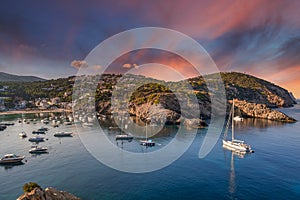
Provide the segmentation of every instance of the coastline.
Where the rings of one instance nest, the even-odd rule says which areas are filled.
[[[48,110],[50,109],[42,110],[36,109],[34,110],[14,110],[10,111],[0,112],[0,116],[5,115],[21,114],[23,114],[21,113],[26,114],[43,113],[61,113],[65,112],[72,113],[72,110],[70,109],[54,109]]]

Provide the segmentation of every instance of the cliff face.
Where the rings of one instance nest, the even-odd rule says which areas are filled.
[[[226,88],[226,92],[228,100],[235,98],[242,100],[246,100],[247,102],[254,103],[258,103],[267,105],[269,107],[288,107],[293,106],[296,102],[287,90],[269,82],[255,77],[250,75],[234,72],[229,73],[221,73],[221,76],[224,82]]]
[[[292,106],[296,103],[292,95],[285,89],[266,81],[246,74],[233,72],[231,73],[221,73],[226,93],[227,100],[237,99],[243,101],[246,108],[240,108],[245,111],[245,116],[249,117],[262,118],[273,120],[286,121],[292,121],[278,112],[269,109],[275,107],[287,107]],[[168,83],[161,81],[166,87],[159,84],[150,84],[151,80],[149,78],[149,84],[136,90],[130,98],[127,108],[130,114],[137,116],[144,120],[150,117],[158,121],[165,116],[167,119],[167,123],[173,123],[181,117],[185,118],[189,118],[189,113],[183,113],[175,94],[168,88],[168,84],[180,90],[184,86],[184,82],[168,82]],[[211,106],[209,93],[206,87],[203,77],[195,77],[197,78],[188,79],[187,81],[193,89],[192,93],[197,97],[198,103],[200,110],[201,117],[205,118],[209,118],[211,114]],[[110,102],[109,98],[100,97],[103,99],[96,102],[97,111],[102,114],[111,114]],[[206,80],[214,81],[214,75],[206,75]],[[190,113],[197,108],[188,109]],[[134,85],[134,81],[132,81],[130,86]],[[145,81],[146,83],[148,79],[144,76]],[[136,79],[141,80],[140,75]],[[217,91],[219,88],[212,88]],[[122,89],[126,92],[126,87]],[[187,96],[192,94],[187,92]],[[183,100],[188,102],[188,98]],[[257,106],[256,103],[264,107]],[[130,77],[134,80],[135,78]]]
[[[69,193],[64,191],[60,191],[54,188],[47,188],[44,190],[39,188],[35,188],[35,189],[28,193],[26,193],[20,196],[17,200],[79,200],[81,199]]]
[[[236,107],[241,111],[243,116],[246,117],[260,118],[272,120],[287,122],[295,122],[296,120],[291,117],[288,116],[283,113],[279,112],[280,111],[273,110],[269,108],[265,105],[263,104],[251,103],[244,101],[235,100],[234,102]]]

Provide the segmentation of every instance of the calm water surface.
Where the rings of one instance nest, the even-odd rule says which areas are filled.
[[[71,192],[85,200],[102,199],[300,199],[300,122],[290,124],[254,119],[248,119],[236,124],[236,138],[245,140],[255,149],[255,153],[242,158],[222,148],[221,138],[210,154],[202,160],[198,158],[199,149],[206,133],[205,129],[198,132],[196,138],[191,146],[180,159],[165,168],[154,172],[142,174],[133,174],[116,171],[100,163],[89,154],[82,144],[76,132],[74,125],[68,126],[63,125],[58,128],[52,128],[45,136],[48,140],[40,145],[49,147],[49,154],[33,156],[28,153],[31,145],[27,139],[20,139],[17,134],[23,129],[31,136],[31,131],[42,126],[40,119],[36,125],[32,124],[21,125],[17,121],[18,116],[12,116],[6,117],[0,116],[1,121],[14,121],[16,125],[8,127],[5,131],[0,132],[0,154],[13,153],[26,156],[26,161],[24,165],[12,166],[0,166],[0,199],[6,200],[15,199],[22,193],[22,187],[24,183],[31,181],[37,182],[43,187],[54,187]],[[153,151],[167,144],[177,131],[177,127],[166,127],[160,135],[154,140],[161,145],[148,150]],[[123,144],[125,149],[136,152],[142,152],[146,150],[139,146],[138,140]],[[53,137],[53,133],[59,130],[74,131],[74,137],[60,139]],[[280,109],[300,121],[300,105],[290,108]],[[108,130],[109,122],[105,122],[103,126],[111,140],[119,131]],[[37,118],[33,115],[27,115],[26,118]]]

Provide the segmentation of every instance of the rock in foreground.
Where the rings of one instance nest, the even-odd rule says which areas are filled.
[[[60,191],[54,188],[50,188],[52,187],[48,188],[47,188],[44,190],[40,188],[36,188],[30,192],[27,192],[19,197],[17,200],[79,200],[81,199],[69,193],[64,191]]]

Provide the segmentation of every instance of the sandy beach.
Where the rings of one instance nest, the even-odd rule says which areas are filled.
[[[60,113],[65,112],[71,113],[73,111],[69,109],[57,109],[51,110],[53,109],[49,110],[41,110],[35,109],[37,110],[16,110],[10,111],[0,112],[0,115],[7,115],[20,114],[24,113],[23,114],[41,113],[52,113],[56,112],[57,113],[62,112]]]

